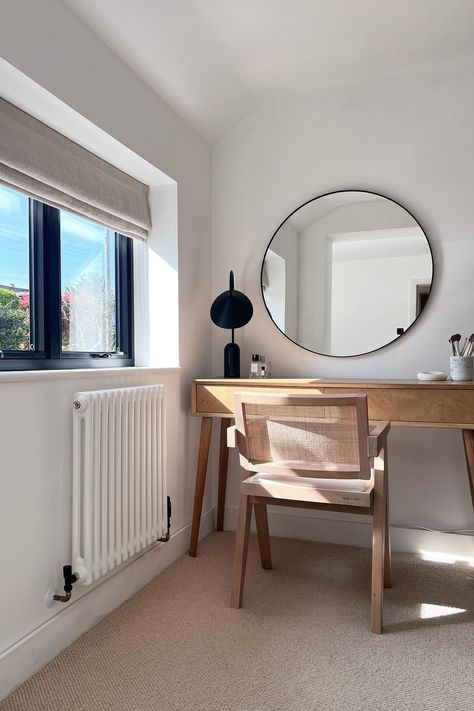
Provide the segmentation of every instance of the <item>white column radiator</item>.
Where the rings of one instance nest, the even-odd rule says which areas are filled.
[[[165,469],[165,389],[164,384],[75,393],[73,407],[73,507],[72,570],[78,575],[80,583],[89,584],[166,535],[168,528],[168,510]]]

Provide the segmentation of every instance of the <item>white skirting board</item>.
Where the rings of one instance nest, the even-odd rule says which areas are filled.
[[[74,602],[74,590],[72,601],[64,605],[61,611],[0,655],[0,700],[31,676],[86,631],[94,626],[144,586],[157,575],[187,552],[189,546],[190,524],[171,535],[170,541],[159,545],[145,553],[112,576],[93,588]],[[212,509],[202,514],[200,533],[200,539],[209,534],[214,529],[214,510]]]
[[[369,518],[354,515],[336,519],[332,512],[318,512],[317,516],[313,512],[301,510],[296,514],[289,508],[284,510],[280,507],[268,510],[270,536],[325,542],[367,548],[371,547],[372,524]],[[474,536],[448,533],[426,531],[413,528],[402,528],[392,525],[391,530],[392,551],[426,555],[436,559],[449,561],[450,557],[472,558],[474,563]],[[224,522],[225,530],[235,530],[237,519],[237,508],[226,508]],[[255,533],[255,524],[253,520],[252,529]]]

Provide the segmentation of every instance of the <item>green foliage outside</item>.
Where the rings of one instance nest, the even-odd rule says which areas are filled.
[[[25,350],[28,348],[29,336],[29,311],[28,306],[21,306],[26,303],[25,299],[21,299],[14,291],[6,288],[0,288],[0,350]]]
[[[106,285],[104,279],[92,274],[83,276],[76,280],[73,287],[66,287],[61,298],[62,351],[111,351],[116,349],[115,294]],[[28,292],[17,294],[14,290],[1,287],[0,292],[0,350],[27,350],[29,346],[30,316],[29,311],[30,301]]]

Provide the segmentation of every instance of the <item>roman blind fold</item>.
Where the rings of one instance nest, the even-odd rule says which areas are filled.
[[[67,210],[104,225],[124,235],[145,240],[151,225],[150,211],[148,199],[148,187],[8,102],[0,98],[0,182],[54,207]]]

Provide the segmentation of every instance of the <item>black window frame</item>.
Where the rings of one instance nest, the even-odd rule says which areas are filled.
[[[30,301],[30,341],[32,349],[24,351],[3,349],[0,361],[0,371],[43,370],[124,367],[134,366],[133,289],[133,248],[132,239],[115,232],[116,306],[117,352],[63,352],[61,346],[61,285],[60,210],[29,197],[29,257],[30,283],[29,287]]]

